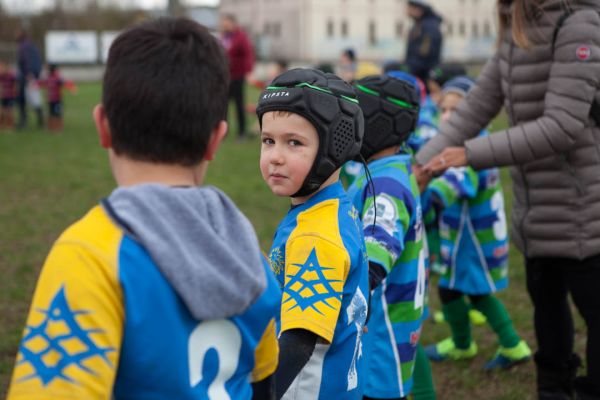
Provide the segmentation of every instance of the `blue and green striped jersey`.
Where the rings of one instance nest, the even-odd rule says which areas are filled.
[[[360,215],[363,223],[367,252],[370,262],[380,264],[388,275],[372,293],[368,331],[363,340],[366,368],[365,396],[379,398],[394,398],[407,396],[411,391],[416,348],[420,334],[426,297],[426,265],[427,253],[424,243],[424,232],[419,189],[411,170],[410,155],[399,154],[372,161],[368,166],[373,179],[374,194],[363,173],[347,191]]]
[[[428,187],[429,192],[427,196],[430,200],[425,208],[428,213],[431,207],[437,209],[439,219],[440,252],[443,266],[439,286],[475,295],[492,293],[508,287],[508,247],[507,227],[503,195],[498,168],[476,171],[469,167],[450,168],[441,176],[433,180]]]

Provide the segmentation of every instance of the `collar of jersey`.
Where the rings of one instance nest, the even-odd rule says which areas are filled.
[[[369,162],[368,166],[370,170],[372,170],[379,167],[384,166],[390,163],[401,163],[406,164],[410,163],[411,159],[411,155],[404,153],[398,153],[393,155],[384,157],[380,159],[373,161]]]
[[[345,192],[341,183],[339,181],[331,185],[318,192],[307,201],[305,203],[297,205],[292,207],[290,213],[300,212],[309,208],[321,202],[328,200],[345,196]]]

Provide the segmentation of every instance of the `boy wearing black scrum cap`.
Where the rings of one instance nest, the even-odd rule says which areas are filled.
[[[426,301],[426,266],[427,254],[419,189],[411,167],[411,156],[407,150],[406,142],[415,128],[419,114],[419,99],[413,86],[407,82],[384,75],[363,78],[356,83],[358,98],[365,117],[365,131],[360,155],[367,160],[370,175],[365,170],[348,189],[348,193],[362,220],[369,263],[369,281],[372,292],[368,330],[364,343],[366,381],[363,399],[403,399],[412,393],[414,368]],[[368,185],[368,176],[372,177],[372,185]]]
[[[361,338],[367,314],[368,295],[368,267],[361,224],[357,213],[338,180],[341,165],[359,154],[363,132],[363,116],[352,87],[336,76],[311,69],[293,69],[279,76],[260,96],[257,112],[261,127],[261,174],[275,195],[291,197],[292,207],[277,229],[269,258],[274,271],[284,292],[281,305],[280,344],[280,367],[276,373],[277,397],[285,399],[362,399],[362,360]]]

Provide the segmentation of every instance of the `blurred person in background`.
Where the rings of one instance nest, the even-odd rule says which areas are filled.
[[[42,68],[42,62],[40,54],[34,43],[30,40],[26,31],[21,28],[16,35],[18,46],[17,62],[18,70],[18,79],[17,102],[19,109],[19,119],[17,125],[17,129],[23,129],[27,124],[27,90],[37,90],[37,80],[39,79]],[[44,125],[43,111],[39,102],[33,102],[37,117],[38,127],[42,128]]]
[[[424,82],[428,81],[430,70],[439,64],[441,55],[443,37],[440,28],[442,19],[431,7],[428,1],[424,0],[409,0],[407,7],[407,13],[414,22],[414,24],[409,33],[408,43],[405,60],[412,74],[416,76]]]
[[[459,76],[464,76],[468,74],[466,68],[463,64],[457,63],[446,63],[438,66],[431,70],[427,81],[426,82],[428,92],[431,99],[436,105],[440,103],[442,96],[442,88],[445,83]]]
[[[355,82],[358,65],[356,58],[356,53],[353,48],[348,48],[344,50],[340,56],[339,65],[338,67],[339,71],[338,75],[344,80],[349,83]]]
[[[39,85],[47,91],[48,115],[47,129],[52,132],[61,132],[63,129],[63,115],[64,107],[62,97],[63,88],[67,89],[73,94],[77,94],[77,88],[73,82],[62,77],[56,64],[50,64],[48,67],[48,74],[45,79],[38,81]]]
[[[250,73],[254,67],[255,57],[252,44],[248,36],[241,28],[238,24],[236,17],[230,14],[226,14],[221,17],[220,25],[221,31],[221,41],[226,51],[229,63],[230,77],[229,98],[234,100],[236,110],[238,126],[238,139],[247,139],[245,108],[245,96],[244,92],[246,80],[246,75]]]
[[[12,68],[3,60],[0,60],[0,96],[1,100],[0,119],[0,129],[12,129],[14,126],[14,118],[13,111],[16,95],[16,75]]]

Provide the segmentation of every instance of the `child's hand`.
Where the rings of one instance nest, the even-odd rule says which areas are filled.
[[[466,149],[463,147],[448,147],[428,162],[423,168],[425,172],[433,176],[437,176],[441,174],[449,168],[454,167],[460,167],[467,166],[468,162],[466,154]]]
[[[422,166],[417,164],[413,164],[412,169],[412,171],[415,176],[421,193],[423,193],[432,178],[432,176],[425,171]]]

